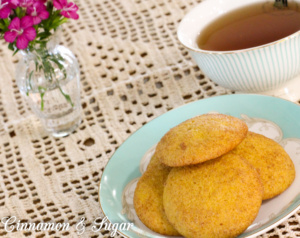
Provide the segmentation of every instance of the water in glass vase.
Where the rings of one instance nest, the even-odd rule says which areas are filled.
[[[18,85],[21,92],[25,97],[29,105],[44,125],[45,129],[55,137],[62,137],[68,135],[75,130],[81,121],[80,87],[79,74],[79,69],[77,61],[75,57],[70,50],[62,46],[57,46],[50,51],[48,50],[44,53],[38,55],[34,52],[26,52],[23,54],[23,58],[18,65],[17,78]]]
[[[78,89],[77,80],[69,80],[64,84],[60,84],[60,86],[53,89],[47,90],[43,96],[43,100],[40,91],[32,92],[32,91],[28,93],[29,101],[30,105],[36,105],[35,108],[31,107],[38,115],[45,127],[53,136],[58,137],[66,136],[70,133],[80,124],[81,118],[80,102],[77,90]],[[63,93],[68,94],[72,100],[68,102],[63,94]],[[43,111],[42,108],[37,108],[43,106]]]

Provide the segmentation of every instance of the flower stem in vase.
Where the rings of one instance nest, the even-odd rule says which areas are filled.
[[[16,75],[17,83],[21,93],[25,96],[28,103],[31,108],[41,120],[45,127],[53,136],[60,137],[70,134],[79,124],[81,120],[80,87],[79,68],[77,60],[75,56],[67,47],[61,46],[56,38],[58,30],[62,24],[66,23],[70,19],[78,20],[79,16],[77,13],[78,7],[76,4],[67,0],[44,1],[38,0],[0,0],[0,37],[4,39],[8,44],[8,48],[13,51],[13,55],[20,51],[22,57],[16,70]]]

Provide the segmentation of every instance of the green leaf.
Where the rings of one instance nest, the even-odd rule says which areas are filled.
[[[8,49],[12,50],[12,51],[16,50],[14,48],[14,43],[9,43],[8,45]]]
[[[3,20],[0,20],[0,28],[1,30],[5,30],[6,28],[5,24]]]
[[[49,1],[47,3],[47,11],[49,12],[50,16],[52,15],[53,11],[53,2]]]
[[[61,70],[65,67],[59,62],[61,61],[58,61],[62,59],[58,59],[54,57],[50,57],[49,60],[50,60],[56,64],[59,68]]]
[[[6,19],[3,19],[3,21],[6,27],[8,27],[10,23],[10,21],[7,17]]]
[[[69,19],[65,17],[60,20],[60,25],[66,23]]]
[[[13,54],[13,56],[20,50],[18,49],[16,49]]]
[[[58,29],[56,28],[65,22],[67,21],[63,19],[66,19],[58,13],[56,11],[56,13],[53,17],[53,19],[50,26],[50,29],[55,29],[53,30]]]
[[[17,17],[21,18],[22,16],[22,9],[19,7],[18,6],[15,10],[15,12],[17,16]]]
[[[63,73],[64,75],[64,79],[66,79],[67,75],[67,74],[66,70],[64,66],[61,62],[65,61],[64,60],[62,56],[60,55],[55,55],[57,56],[53,56],[48,59],[50,60],[56,64]]]
[[[60,86],[58,85],[60,91],[65,98],[67,102],[69,102],[72,107],[74,107],[74,105],[72,101],[70,96],[68,94],[64,93]]]
[[[49,31],[45,31],[40,33],[37,35],[37,38],[41,39],[40,40],[35,42],[40,43],[42,42],[42,40],[47,39],[50,35],[51,37],[51,33]]]

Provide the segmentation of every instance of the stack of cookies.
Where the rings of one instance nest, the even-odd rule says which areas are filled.
[[[145,172],[140,179],[137,185],[134,196],[134,207],[139,218],[148,228],[163,235],[191,237],[190,238],[206,237],[223,238],[236,237],[248,228],[257,216],[263,200],[270,199],[286,190],[291,184],[295,177],[295,170],[293,162],[281,146],[274,141],[259,134],[249,132],[246,124],[241,120],[231,116],[220,114],[205,114],[186,121],[173,128],[165,134],[158,144],[155,152]]]

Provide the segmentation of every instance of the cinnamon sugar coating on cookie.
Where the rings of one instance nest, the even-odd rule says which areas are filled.
[[[269,199],[274,197],[280,194],[284,191],[291,185],[295,178],[296,174],[295,168],[293,163],[291,159],[287,153],[282,146],[273,140],[266,137],[260,134],[252,132],[248,132],[246,137],[231,153],[237,154],[243,157],[256,168],[261,178],[263,184],[264,190],[263,200]]]
[[[157,155],[161,161],[163,163],[169,166],[174,167],[190,165],[199,163],[216,158],[228,152],[234,148],[246,137],[248,130],[246,123],[239,119],[231,116],[220,114],[205,114],[190,119],[178,125],[167,132],[162,138],[158,144],[156,150]]]
[[[169,174],[164,191],[163,198],[163,203],[167,217],[170,222],[184,237],[191,238],[232,238],[237,236],[243,232],[253,222],[257,215],[261,205],[263,192],[261,182],[257,171],[246,161],[238,155],[231,154],[227,154],[222,157],[199,164],[190,166],[180,167],[173,168]]]

